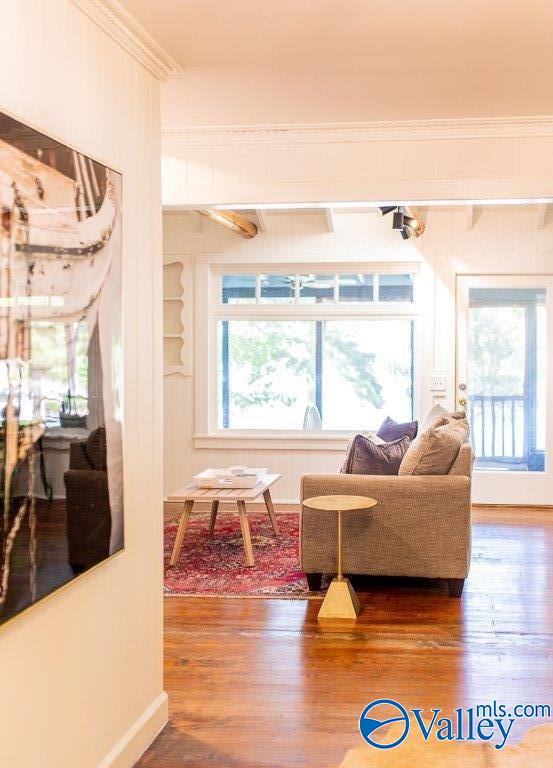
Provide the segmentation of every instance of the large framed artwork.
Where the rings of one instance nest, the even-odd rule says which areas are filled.
[[[122,179],[119,173],[0,112],[0,590],[0,624],[124,547],[123,503],[122,426],[121,207]]]

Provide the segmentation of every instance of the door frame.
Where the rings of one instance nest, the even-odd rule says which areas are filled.
[[[546,362],[545,445],[545,468],[543,472],[514,470],[502,472],[497,470],[475,469],[473,476],[473,502],[485,504],[498,504],[530,506],[553,505],[553,458],[551,454],[553,447],[553,354],[551,340],[553,340],[553,276],[545,274],[526,275],[510,274],[474,274],[466,275],[456,274],[456,331],[455,390],[456,404],[459,404],[460,394],[459,385],[467,382],[468,350],[468,326],[469,288],[544,288],[546,292],[546,349],[548,353]]]

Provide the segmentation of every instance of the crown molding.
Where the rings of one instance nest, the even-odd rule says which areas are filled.
[[[162,139],[165,144],[206,144],[236,142],[276,142],[281,143],[309,141],[339,141],[396,140],[400,139],[415,140],[501,138],[553,136],[553,116],[523,116],[519,117],[396,121],[302,124],[180,126],[165,127],[162,131]]]
[[[115,41],[160,80],[164,80],[175,74],[181,73],[182,69],[177,63],[132,16],[117,0],[71,0],[71,2],[93,21]]]

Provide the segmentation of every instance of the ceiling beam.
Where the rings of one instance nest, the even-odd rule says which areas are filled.
[[[268,233],[267,218],[266,211],[260,209],[256,209],[255,212],[257,218],[258,224],[258,231],[262,233]]]
[[[329,207],[330,208],[324,208],[325,219],[326,223],[327,230],[330,234],[335,232],[335,222],[333,209]]]
[[[221,225],[246,238],[252,238],[257,234],[258,230],[257,226],[240,214],[227,210],[218,210],[204,209],[199,211],[200,214]]]
[[[477,218],[477,206],[473,205],[468,205],[467,208],[466,229],[469,231],[473,229],[475,225]]]
[[[542,203],[538,205],[537,216],[537,229],[541,230],[546,226],[549,204],[547,203]]]

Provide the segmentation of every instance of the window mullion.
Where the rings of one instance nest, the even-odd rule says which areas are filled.
[[[222,335],[221,340],[222,371],[221,392],[222,426],[226,429],[230,427],[229,416],[230,385],[229,376],[229,320],[221,322],[221,331]]]
[[[323,321],[317,319],[315,329],[316,333],[315,356],[315,403],[322,422],[323,416],[323,392],[322,388],[323,376],[323,338],[324,326]]]

